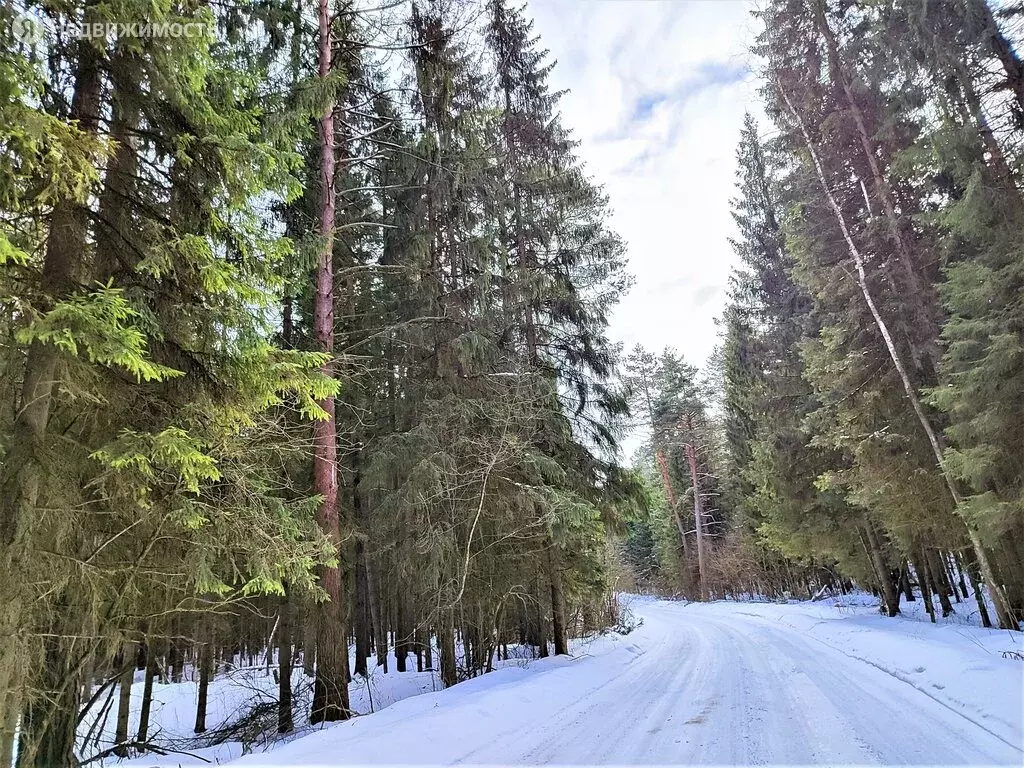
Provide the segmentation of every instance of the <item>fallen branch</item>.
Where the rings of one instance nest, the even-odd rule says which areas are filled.
[[[212,761],[194,753],[186,751],[157,746],[149,742],[131,741],[117,744],[84,760],[80,761],[79,765],[85,765],[115,755],[122,756],[125,751],[135,749],[141,754],[145,752],[151,752],[161,756],[172,754],[179,754],[198,759],[206,763],[211,763]]]

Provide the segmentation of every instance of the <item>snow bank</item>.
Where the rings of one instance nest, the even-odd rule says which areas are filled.
[[[314,727],[308,725],[308,711],[298,705],[295,710],[297,731],[270,744],[260,744],[248,762],[267,763],[266,748],[273,747],[275,765],[290,742],[301,741],[303,751],[314,750],[313,763],[335,763],[337,750],[331,745],[340,732],[366,737],[367,746],[363,759],[352,757],[346,748],[346,761],[371,762],[371,754],[389,754],[396,763],[414,747],[408,742],[396,743],[387,737],[390,726],[407,718],[427,715],[444,705],[445,717],[465,718],[467,732],[476,724],[508,717],[510,712],[484,711],[474,705],[477,698],[506,690],[514,707],[518,685],[527,678],[548,674],[581,661],[622,651],[626,658],[641,651],[618,634],[609,634],[571,641],[571,656],[540,659],[514,657],[504,661],[495,661],[495,671],[463,682],[444,692],[437,671],[396,673],[394,654],[389,655],[389,673],[376,668],[371,657],[368,678],[356,677],[350,685],[350,705],[359,716],[347,722]],[[185,746],[196,737],[193,731],[197,698],[197,683],[189,682],[154,686],[150,734],[177,750],[166,755],[151,754],[129,760],[108,759],[104,764],[128,768],[168,768],[182,766],[221,764],[240,758],[244,745],[234,741],[202,749]],[[212,680],[209,687],[207,723],[211,732],[234,720],[256,702],[276,702],[277,685],[263,667],[244,668]],[[133,704],[129,732],[137,730],[139,715],[136,707],[142,696],[142,672],[132,690]],[[300,691],[312,684],[299,668],[293,674],[293,691]],[[101,746],[112,744],[114,716],[108,717]],[[429,725],[422,731],[425,744],[431,742]],[[325,745],[322,751],[316,748],[321,741]],[[415,657],[407,659],[415,667]],[[415,746],[421,752],[425,745]]]
[[[532,661],[528,665],[507,667],[461,683],[450,689],[403,700],[373,715],[331,725],[273,750],[271,754],[250,754],[232,765],[335,765],[342,754],[345,763],[354,765],[437,764],[449,763],[453,738],[459,742],[459,750],[468,754],[490,743],[497,733],[515,729],[537,717],[557,718],[568,689],[576,677],[570,673],[580,664],[587,664],[591,673],[588,678],[610,676],[643,652],[643,646],[621,635],[607,634],[593,639],[573,642],[571,657],[552,657]]]
[[[149,755],[136,760],[120,761],[109,759],[103,764],[158,766],[199,765],[220,764],[239,757],[243,753],[244,743],[234,740],[208,747],[193,747],[197,739],[194,728],[199,686],[193,679],[178,683],[162,684],[155,681],[149,733],[150,740],[174,751],[164,756]],[[270,670],[262,666],[240,668],[219,675],[210,682],[207,703],[207,735],[221,730],[257,705],[272,706],[277,700],[278,688]],[[406,698],[442,689],[436,671],[396,673],[394,653],[389,656],[390,673],[385,674],[371,663],[368,678],[356,677],[350,685],[350,703],[355,713],[366,714],[376,712]],[[300,667],[292,673],[292,688],[295,699],[293,714],[298,734],[308,729],[308,704],[311,699],[312,679],[305,676]],[[104,723],[85,752],[86,756],[113,745],[116,711],[107,711]],[[144,672],[138,672],[133,686],[129,733],[137,733],[140,715],[139,708],[142,697]],[[84,736],[91,728],[103,704],[98,703],[84,720],[80,732]],[[407,659],[415,670],[415,657]],[[116,710],[116,690],[111,709]],[[512,665],[520,663],[514,660],[501,663]],[[260,741],[254,747],[270,746]]]

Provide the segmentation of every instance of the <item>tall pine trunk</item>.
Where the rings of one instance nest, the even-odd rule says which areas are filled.
[[[663,449],[659,448],[656,451],[656,459],[659,467],[663,485],[680,540],[680,547],[684,564],[688,561],[688,550],[685,526],[679,511],[678,503],[674,492],[667,458]],[[653,430],[653,418],[651,424]]]
[[[20,712],[20,700],[15,691],[9,691],[5,697],[4,692],[0,690],[0,701],[4,706],[0,708],[0,765],[5,767],[13,765],[15,738]]]
[[[691,414],[687,414],[686,419],[687,428],[690,435],[690,441],[684,448],[691,475],[693,498],[698,566],[698,583],[700,599],[703,600],[707,599],[704,529],[704,515],[702,497],[702,490],[698,470],[695,444],[693,434],[694,426]]]
[[[346,719],[349,715],[347,671],[347,634],[344,627],[343,580],[340,565],[321,567],[320,582],[328,599],[319,605],[316,648],[317,658],[312,709],[310,721],[316,723]],[[334,350],[334,316],[333,257],[336,201],[335,176],[335,134],[334,115],[336,99],[331,95],[319,119],[320,159],[319,185],[320,189],[318,233],[320,240],[316,272],[313,326],[318,349],[331,356]],[[317,521],[322,531],[333,544],[339,564],[343,557],[338,506],[338,472],[335,397],[329,396],[319,403],[328,417],[315,422],[313,432],[313,490],[321,499]],[[332,44],[329,0],[318,0],[318,73],[321,83],[326,83],[332,74]],[[324,375],[334,378],[334,357],[323,365]]]
[[[367,576],[367,556],[365,543],[361,537],[356,539],[354,550],[354,575],[355,613],[353,618],[355,639],[355,674],[366,677],[368,673],[367,666],[367,658],[370,652],[371,636],[371,626],[369,592]],[[360,447],[356,445],[352,458],[353,479],[352,484],[352,499],[353,517],[361,534],[365,536],[369,522],[364,510],[360,493],[361,471],[360,462],[361,458]]]

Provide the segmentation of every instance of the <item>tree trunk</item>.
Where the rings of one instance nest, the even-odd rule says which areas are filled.
[[[278,665],[279,669],[278,688],[278,733],[288,733],[293,729],[291,676],[292,678],[292,614],[291,599],[285,586],[286,594],[282,597],[280,607],[280,619],[278,631]]]
[[[310,722],[314,724],[347,719],[350,715],[348,705],[347,656],[347,634],[344,630],[340,603],[329,600],[321,605],[317,623],[316,644],[316,672],[314,682],[314,692]],[[336,590],[340,593],[340,586],[335,585]]]
[[[908,602],[916,601],[911,585],[909,574],[909,567],[907,561],[905,560],[901,568],[900,575],[900,587],[904,594],[904,598]]]
[[[303,674],[307,677],[314,677],[315,673],[317,625],[317,613],[316,608],[312,603],[307,603],[303,616]]]
[[[954,573],[952,561],[950,556],[943,552],[938,552],[938,562],[944,567],[944,571],[946,578],[946,582],[948,585],[951,593],[957,603],[962,602],[961,594],[958,589]]]
[[[135,660],[135,667],[137,671],[146,670],[149,653],[148,643],[144,640],[137,644],[137,650]],[[86,679],[91,681],[93,679],[92,670],[90,670]]]
[[[367,658],[370,652],[371,636],[371,626],[365,543],[362,537],[356,537],[354,549],[354,577],[355,611],[353,619],[355,640],[355,674],[367,677]],[[351,454],[352,478],[351,490],[353,518],[360,534],[366,536],[369,523],[363,505],[360,491],[361,477],[361,444],[357,444]]]
[[[988,613],[983,591],[981,587],[981,581],[979,571],[977,564],[973,559],[970,552],[964,552],[962,556],[965,562],[968,577],[970,580],[978,608],[982,626],[986,628],[990,628],[992,623]]]
[[[1010,530],[1002,536],[1000,544],[1004,554],[999,560],[997,572],[1002,578],[1013,620],[1017,622],[1024,620],[1024,550],[1021,546],[1022,527],[1018,526],[1016,530]]]
[[[536,594],[534,617],[536,632],[535,642],[537,647],[537,653],[539,658],[545,658],[549,656],[547,625],[544,609],[544,592],[540,575],[541,571],[538,569],[535,579],[535,596]]]
[[[396,663],[396,671],[401,672],[407,672],[408,640],[407,636],[408,624],[406,616],[407,608],[407,601],[403,592],[403,585],[401,585],[395,594],[396,602],[394,640]]]
[[[939,567],[941,567],[946,580],[946,585],[948,585],[950,593],[957,602],[961,601],[961,596],[956,588],[956,579],[953,574],[953,566],[950,564],[949,559],[944,552],[937,552]]]
[[[329,599],[319,605],[316,648],[317,658],[311,724],[348,719],[347,638],[344,623],[344,593],[340,562],[343,557],[338,506],[338,458],[334,396],[328,396],[318,403],[328,417],[313,424],[313,491],[322,498],[317,518],[320,528],[332,543],[340,565],[321,567],[320,582]],[[319,350],[332,355],[334,347],[334,314],[333,255],[336,199],[335,180],[335,137],[334,114],[336,100],[332,97],[328,101],[319,120],[320,160],[320,193],[318,231],[320,246],[318,257],[313,317],[314,332]],[[333,71],[330,0],[318,0],[318,77],[325,84]],[[324,375],[334,379],[333,357],[322,366]]]
[[[5,696],[3,691],[0,691],[0,702],[6,706],[0,709],[0,748],[0,766],[6,768],[14,764],[14,754],[15,738],[19,721],[20,703],[15,691],[8,691]]]
[[[355,611],[353,619],[355,639],[355,663],[354,674],[363,676],[368,677],[367,659],[370,653],[369,649],[371,629],[366,571],[366,561],[365,547],[362,541],[357,541],[355,545]]]
[[[368,673],[367,661],[370,651],[372,626],[371,626],[365,543],[361,537],[356,537],[354,549],[354,570],[353,575],[355,599],[354,629],[355,641],[355,674],[367,677]],[[368,525],[360,491],[361,475],[361,446],[357,445],[352,453],[352,484],[351,489],[353,516],[359,532],[365,535]]]
[[[443,607],[440,614],[437,632],[440,657],[440,671],[442,685],[447,688],[456,684],[458,680],[452,609]]]
[[[381,619],[384,614],[381,597],[378,590],[374,571],[368,556],[364,556],[364,563],[367,591],[367,596],[373,628],[377,667],[386,674],[388,670],[388,642],[386,629]]]
[[[955,612],[950,600],[950,588],[947,582],[945,571],[942,567],[936,549],[925,547],[925,555],[929,572],[929,580],[938,594],[944,618]]]
[[[171,666],[171,683],[179,683],[183,682],[184,668],[186,661],[180,638],[175,638],[171,640],[174,660]]]
[[[469,677],[475,677],[480,670],[480,639],[478,629],[475,624],[468,626],[463,626],[462,633],[465,658],[465,668]]]
[[[959,587],[964,599],[968,599],[970,596],[967,585],[965,582],[965,567],[961,554],[959,553],[950,553],[951,558],[955,564],[959,580]]]
[[[915,572],[916,572],[925,606],[932,623],[936,623],[935,612],[930,585],[927,572],[927,568],[925,560],[921,553],[922,549],[918,547],[915,552],[914,563]]]
[[[678,504],[671,481],[668,462],[663,450],[658,448],[656,452],[656,456],[659,466],[663,484],[667,498],[679,536],[683,562],[688,562],[688,550],[685,526],[679,511]]]
[[[698,565],[699,592],[701,600],[707,600],[704,531],[704,516],[702,498],[702,490],[699,478],[696,457],[696,449],[693,443],[693,428],[692,416],[687,414],[687,428],[690,434],[691,442],[684,446],[690,470],[694,504],[694,512]]]
[[[20,404],[11,433],[19,438],[11,441],[0,476],[0,546],[6,548],[19,540],[24,518],[33,513],[37,501],[42,470],[41,457],[56,378],[56,368],[59,352],[55,345],[33,342],[29,349],[21,391]],[[68,296],[74,288],[75,275],[83,270],[87,247],[88,211],[74,199],[57,200],[52,211],[41,277],[41,289],[48,303],[39,310],[49,309],[52,304]],[[100,115],[101,79],[100,50],[85,38],[77,42],[77,68],[69,118],[90,140],[96,137]]]
[[[547,553],[551,600],[552,608],[552,630],[555,655],[568,655],[567,633],[565,623],[565,607],[561,573],[559,569],[558,558],[555,546],[549,539]]]
[[[872,521],[865,515],[861,527],[861,540],[872,567],[879,595],[882,600],[882,606],[887,616],[892,617],[899,614],[899,596],[886,561],[877,532]]]
[[[279,611],[270,627],[270,629],[265,646],[266,650],[264,665],[265,669],[265,676],[271,676],[271,668],[274,662],[274,657],[276,649],[276,641],[282,617]]]
[[[140,104],[138,79],[141,67],[139,56],[129,45],[118,42],[110,62],[111,98],[110,136],[115,147],[113,156],[108,163],[100,196],[92,277],[95,282],[107,284],[123,269],[133,267],[137,260],[131,245],[132,220],[132,201],[136,196],[139,160],[135,145],[136,138],[139,134]],[[174,201],[171,216],[176,217],[182,214],[180,203]]]
[[[129,751],[127,746],[131,698],[131,692],[134,676],[134,657],[136,649],[133,643],[125,643],[120,654],[119,696],[115,732],[115,754],[121,758],[129,756]]]
[[[1006,75],[1007,86],[1012,93],[1019,111],[1024,115],[1024,62],[1018,55],[1014,46],[1001,31],[989,5],[985,0],[967,0],[967,11],[976,15],[982,23],[985,35],[992,47],[993,51],[1002,65]]]
[[[49,768],[53,766],[72,766],[77,764],[74,755],[77,719],[80,703],[81,687],[75,658],[58,637],[45,637],[44,642],[44,658],[32,681],[37,688],[28,695],[21,721],[21,729],[18,745],[17,768]]]
[[[194,731],[198,734],[205,732],[207,727],[206,722],[209,686],[212,670],[212,647],[211,638],[208,633],[199,650],[198,659],[199,673],[198,696]]]
[[[148,738],[149,725],[153,694],[154,681],[157,673],[158,665],[156,650],[152,639],[147,639],[147,660],[144,685],[140,707],[140,717],[136,740],[140,743],[145,743]]]
[[[1019,209],[1020,205],[1024,204],[1015,174],[1007,161],[1006,156],[1000,143],[988,122],[974,79],[962,61],[956,55],[948,57],[948,64],[953,77],[947,77],[947,91],[958,108],[965,123],[973,123],[976,127],[984,149],[990,156],[986,159],[983,152],[978,153],[976,160],[986,170],[995,172],[995,177],[987,179],[988,182],[1002,189],[1006,192],[1011,205]],[[959,92],[950,87],[954,82],[959,85]]]

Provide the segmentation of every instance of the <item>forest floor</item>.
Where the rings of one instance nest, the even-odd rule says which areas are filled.
[[[302,735],[271,750],[239,757],[232,765],[451,764],[999,764],[1022,765],[1024,708],[1022,644],[1018,634],[969,626],[967,609],[936,626],[921,620],[920,603],[899,619],[878,616],[875,599],[856,596],[813,603],[671,602],[639,597],[624,598],[641,625],[628,635],[609,634],[574,644],[574,656],[517,663],[446,690],[417,695],[415,679],[431,673],[388,674],[376,687],[390,702],[403,694],[392,689],[405,677],[409,696],[377,712]],[[134,766],[209,764],[180,755],[132,760]],[[238,756],[237,746],[221,745],[198,753],[215,764]]]

